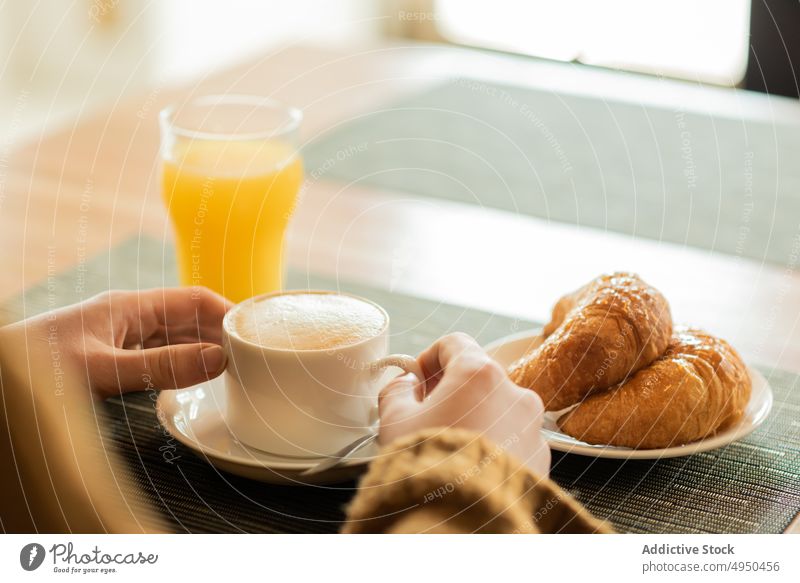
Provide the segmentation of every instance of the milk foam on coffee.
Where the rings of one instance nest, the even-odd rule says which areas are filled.
[[[234,327],[239,336],[247,340],[269,348],[305,350],[332,348],[354,344],[380,334],[385,325],[385,317],[382,311],[373,305],[350,296],[336,294],[298,293],[273,296],[240,306],[234,316]]]

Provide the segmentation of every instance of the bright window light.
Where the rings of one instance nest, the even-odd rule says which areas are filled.
[[[484,0],[436,0],[437,22],[442,35],[455,42],[564,61],[572,61],[731,86],[740,83],[747,68],[750,0],[542,0],[493,0],[490,4]]]

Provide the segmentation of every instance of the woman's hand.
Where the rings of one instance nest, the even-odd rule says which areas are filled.
[[[550,450],[540,433],[544,410],[541,399],[535,392],[518,387],[508,377],[505,371],[470,337],[464,334],[453,334],[441,338],[419,356],[418,361],[427,378],[423,384],[412,373],[396,378],[383,389],[379,399],[380,425],[380,442],[385,443],[426,428],[439,427],[460,427],[482,434],[514,455],[540,476],[547,476],[550,464]]]
[[[232,304],[219,295],[205,288],[174,288],[137,291],[110,291],[80,303],[50,312],[7,326],[0,331],[3,342],[26,347],[28,367],[63,367],[66,374],[80,373],[82,380],[90,386],[93,395],[100,398],[153,387],[163,389],[186,387],[217,376],[225,369],[225,356],[221,346],[222,318]]]

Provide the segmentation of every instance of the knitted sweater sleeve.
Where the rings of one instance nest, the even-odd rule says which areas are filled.
[[[566,492],[549,479],[537,476],[498,446],[474,433],[464,430],[439,428],[423,431],[399,440],[386,447],[372,463],[347,511],[346,533],[462,533],[466,532],[503,533],[610,533],[612,528],[594,517]]]

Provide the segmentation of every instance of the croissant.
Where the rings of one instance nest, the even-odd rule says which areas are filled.
[[[668,345],[672,332],[672,322],[668,303],[661,293],[644,282],[636,274],[617,273],[599,277],[575,292],[561,298],[554,307],[551,320],[543,329],[546,338],[541,345],[510,366],[508,375],[518,385],[532,389],[540,395],[547,410],[559,410],[575,404],[591,393],[613,386],[662,355]]]
[[[557,420],[562,432],[589,443],[648,449],[679,445],[705,438],[738,422],[742,417],[751,392],[751,381],[747,369],[736,351],[726,342],[698,329],[680,327],[676,330],[664,355],[652,364],[621,384],[602,393],[591,396]]]

